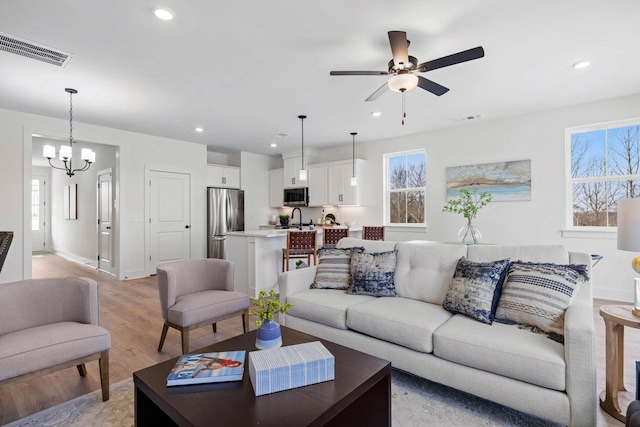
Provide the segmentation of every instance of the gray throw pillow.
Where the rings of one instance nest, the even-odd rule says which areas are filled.
[[[363,247],[348,248],[344,249],[323,247],[317,250],[318,262],[315,279],[311,286],[312,289],[337,289],[346,290],[350,282],[350,264],[352,253],[365,251]]]
[[[448,291],[443,302],[443,307],[448,311],[465,315],[487,324],[492,324],[497,306],[499,296],[509,263],[509,259],[490,262],[474,262],[462,257],[458,262]]]
[[[351,294],[378,296],[396,296],[394,279],[396,263],[397,250],[387,252],[373,253],[363,252],[353,253],[351,259],[351,282],[346,293]]]
[[[546,263],[534,263],[515,261],[510,264],[509,269],[496,312],[496,319],[535,326],[545,332],[563,335],[565,310],[570,304],[579,285],[589,279],[586,265],[561,265]]]

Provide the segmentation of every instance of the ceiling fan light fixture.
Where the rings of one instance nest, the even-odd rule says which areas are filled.
[[[408,73],[403,73],[392,76],[388,81],[388,86],[390,90],[397,92],[402,92],[409,91],[417,87],[418,83],[418,78],[416,75]]]

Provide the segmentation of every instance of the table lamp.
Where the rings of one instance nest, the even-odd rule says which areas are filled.
[[[640,198],[628,198],[618,200],[617,215],[617,249],[622,250],[636,252],[640,252]],[[632,310],[633,314],[640,317],[640,278],[634,278],[634,306]],[[632,267],[636,272],[640,273],[640,256],[633,258]]]

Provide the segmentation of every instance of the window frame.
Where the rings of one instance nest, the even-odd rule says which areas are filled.
[[[617,226],[578,226],[574,225],[573,198],[573,188],[574,184],[591,182],[596,183],[603,183],[619,181],[623,181],[627,179],[636,179],[640,180],[640,173],[633,175],[603,175],[597,176],[572,178],[572,138],[574,134],[598,131],[607,131],[615,129],[629,127],[640,127],[640,118],[632,118],[623,120],[573,127],[565,129],[565,227],[562,231],[562,237],[597,237],[610,239],[616,238]]]
[[[427,207],[426,199],[427,179],[427,154],[425,149],[422,148],[418,149],[413,149],[383,154],[383,172],[384,198],[383,202],[384,216],[384,223],[386,227],[409,228],[425,228],[427,225],[426,215]],[[390,159],[394,157],[415,155],[416,154],[421,154],[424,156],[425,170],[425,187],[415,187],[400,189],[391,190],[390,186]],[[408,192],[410,191],[422,191],[424,198],[424,210],[423,214],[424,222],[420,223],[392,223],[391,220],[390,192]]]

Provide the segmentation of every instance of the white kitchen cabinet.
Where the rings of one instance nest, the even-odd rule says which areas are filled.
[[[209,164],[207,168],[207,186],[209,187],[240,188],[240,168],[236,167],[219,165],[213,165]]]
[[[351,186],[351,179],[353,172],[352,161],[332,163],[328,168],[328,204],[333,205],[358,205],[360,202],[360,194],[361,182],[356,186]],[[363,170],[364,161],[356,158],[356,176],[358,176],[358,170]]]
[[[309,204],[310,207],[316,207],[330,204],[328,203],[328,169],[326,166],[312,165],[308,169],[308,182]]]
[[[269,171],[269,195],[270,207],[275,208],[279,208],[283,206],[284,175],[283,169],[278,169]]]
[[[301,181],[299,178],[299,172],[301,168],[301,157],[293,157],[291,158],[284,159],[284,178],[283,182],[284,184],[284,188],[288,188],[307,187],[307,180]],[[305,161],[306,164],[306,158]]]

